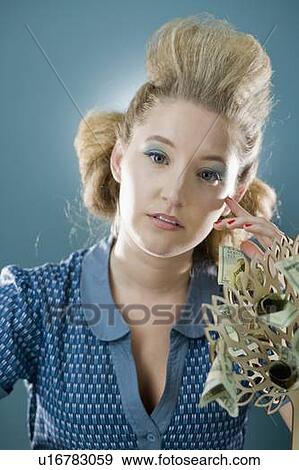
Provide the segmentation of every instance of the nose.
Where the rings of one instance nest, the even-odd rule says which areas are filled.
[[[167,183],[163,189],[162,194],[163,199],[168,202],[168,209],[170,212],[172,207],[180,207],[185,204],[184,181],[184,177],[182,173],[178,176],[173,178]]]

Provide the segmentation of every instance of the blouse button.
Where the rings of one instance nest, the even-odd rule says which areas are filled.
[[[156,436],[152,433],[150,431],[147,435],[147,439],[148,441],[152,441],[152,442],[156,440]]]

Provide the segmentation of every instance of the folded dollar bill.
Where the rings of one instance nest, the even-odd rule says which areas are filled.
[[[244,263],[245,256],[243,252],[230,246],[219,245],[219,255],[218,278],[218,284],[222,285],[225,284],[230,284],[235,285],[237,277],[240,272],[244,271],[245,261]]]
[[[293,288],[299,293],[299,255],[295,255],[297,256],[290,257],[283,260],[280,260],[275,263],[276,267],[282,272],[290,283]]]
[[[242,251],[232,247],[223,245],[219,245],[218,279],[217,280],[219,285],[226,285],[233,286],[235,289],[242,290],[242,285],[240,279],[240,274],[245,271],[245,263],[250,261]],[[249,278],[247,288],[248,290],[252,290],[253,286],[252,282]],[[258,278],[261,283],[263,282],[262,274],[258,272]]]
[[[234,379],[233,380],[232,363],[227,354],[225,354],[225,343],[220,339],[217,344],[219,347],[216,358],[214,360],[206,381],[199,405],[203,407],[208,405],[212,401],[216,401],[221,406],[226,409],[229,414],[234,417],[237,417],[239,413],[237,402],[237,397]]]
[[[299,388],[299,377],[296,357],[292,349],[281,345],[278,348],[278,360],[272,361],[269,367],[269,376],[273,383],[287,390],[293,390]]]
[[[295,320],[299,317],[299,311],[298,306],[289,301],[285,305],[283,309],[279,311],[267,314],[260,314],[259,319],[267,324],[281,329],[287,327]]]

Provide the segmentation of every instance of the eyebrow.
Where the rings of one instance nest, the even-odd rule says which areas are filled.
[[[144,141],[146,142],[152,140],[156,140],[161,142],[173,148],[176,148],[173,142],[168,139],[167,138],[160,135],[151,135]],[[208,155],[203,158],[203,160],[213,161],[212,160],[218,161],[225,164],[226,165],[227,164],[225,159],[222,157],[218,155]]]

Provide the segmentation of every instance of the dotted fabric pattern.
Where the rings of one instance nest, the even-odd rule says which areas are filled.
[[[164,438],[163,449],[182,449],[200,449],[204,450],[215,449],[242,449],[244,445],[245,434],[248,420],[248,406],[239,407],[239,416],[235,418],[230,417],[227,412],[214,401],[209,403],[207,407],[199,408],[198,405],[209,370],[211,365],[209,355],[208,343],[204,337],[197,339],[191,339],[189,348],[186,359],[180,392],[178,398],[178,403],[176,409]]]
[[[127,419],[123,406],[109,344],[95,336],[87,324],[80,308],[80,276],[82,260],[87,249],[74,251],[68,258],[56,263],[49,263],[31,268],[22,268],[17,265],[8,265],[1,270],[0,279],[0,397],[5,398],[13,389],[14,382],[23,378],[28,391],[28,429],[32,449],[138,449],[138,437]],[[214,401],[204,408],[197,407],[210,366],[208,344],[205,337],[190,339],[177,401],[170,423],[162,437],[160,449],[243,449],[248,406],[241,407],[238,418],[233,418]]]

